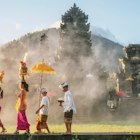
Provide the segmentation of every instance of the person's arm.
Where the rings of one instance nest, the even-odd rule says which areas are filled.
[[[36,112],[36,114],[38,114],[40,110],[41,109],[46,105],[42,105]]]
[[[0,97],[0,99],[3,99],[3,90],[1,90]]]

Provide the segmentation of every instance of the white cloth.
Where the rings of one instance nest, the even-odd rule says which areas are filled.
[[[72,93],[70,91],[66,91],[68,92],[65,92],[64,99],[64,112],[66,112],[72,110],[73,110],[74,113],[76,113],[76,110],[73,98]]]
[[[41,108],[39,114],[44,115],[48,115],[49,104],[49,100],[47,96],[43,96],[41,101],[40,108],[43,104],[44,105],[42,109]]]
[[[68,84],[69,83],[66,82],[62,83],[60,86],[59,84],[59,88],[63,89],[65,86],[68,86]]]
[[[47,88],[41,88],[41,92],[40,90],[41,93],[48,92]]]

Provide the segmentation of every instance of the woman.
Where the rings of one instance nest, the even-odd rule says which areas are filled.
[[[7,132],[6,129],[3,124],[0,118],[0,126],[2,129],[2,131],[0,133],[4,133]],[[0,88],[0,100],[3,99],[3,91],[1,87]],[[0,107],[0,113],[1,111],[1,105]]]
[[[16,105],[18,110],[17,119],[17,128],[15,132],[15,134],[19,134],[19,130],[26,130],[26,134],[29,134],[30,132],[30,128],[29,130],[30,124],[28,122],[26,115],[27,104],[27,100],[28,84],[24,81],[22,81],[20,85],[20,91],[18,95],[18,98],[17,105]]]

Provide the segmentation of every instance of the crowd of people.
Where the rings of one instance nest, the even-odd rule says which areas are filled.
[[[29,91],[27,82],[25,80],[20,83],[17,103],[16,104],[17,113],[17,117],[16,132],[15,130],[14,134],[19,134],[20,129],[25,131],[25,134],[30,134],[30,125],[27,118],[26,114],[27,106],[27,92]],[[72,93],[70,92],[68,83],[66,81],[59,86],[62,90],[64,94],[64,96],[63,100],[59,101],[60,102],[60,106],[64,108],[64,121],[66,129],[65,135],[66,134],[72,134],[71,128],[72,124],[73,113],[76,113],[76,110],[74,102]],[[46,129],[49,134],[51,133],[51,132],[48,126],[47,121],[49,113],[49,99],[47,95],[48,91],[47,88],[41,88],[40,92],[41,96],[40,106],[39,107],[36,112],[38,115],[36,122],[36,132],[34,133],[38,134],[42,133],[42,129]],[[0,126],[2,129],[1,133],[3,134],[3,133],[7,132],[7,131],[0,118]],[[3,99],[3,91],[0,87],[0,99]],[[1,110],[1,105],[0,107],[0,112]]]

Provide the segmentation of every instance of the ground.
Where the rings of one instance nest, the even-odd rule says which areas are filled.
[[[72,129],[74,133],[91,133],[98,132],[96,133],[101,132],[122,132],[139,133],[140,131],[140,124],[138,123],[133,124],[129,123],[118,122],[116,123],[100,123],[84,124],[73,124]],[[65,128],[64,124],[49,124],[49,129],[50,127],[51,132],[56,133],[61,133],[65,132]],[[15,126],[6,126],[6,127],[8,131],[8,133],[13,133],[15,130]],[[35,131],[35,125],[31,125],[31,133],[34,133]]]

